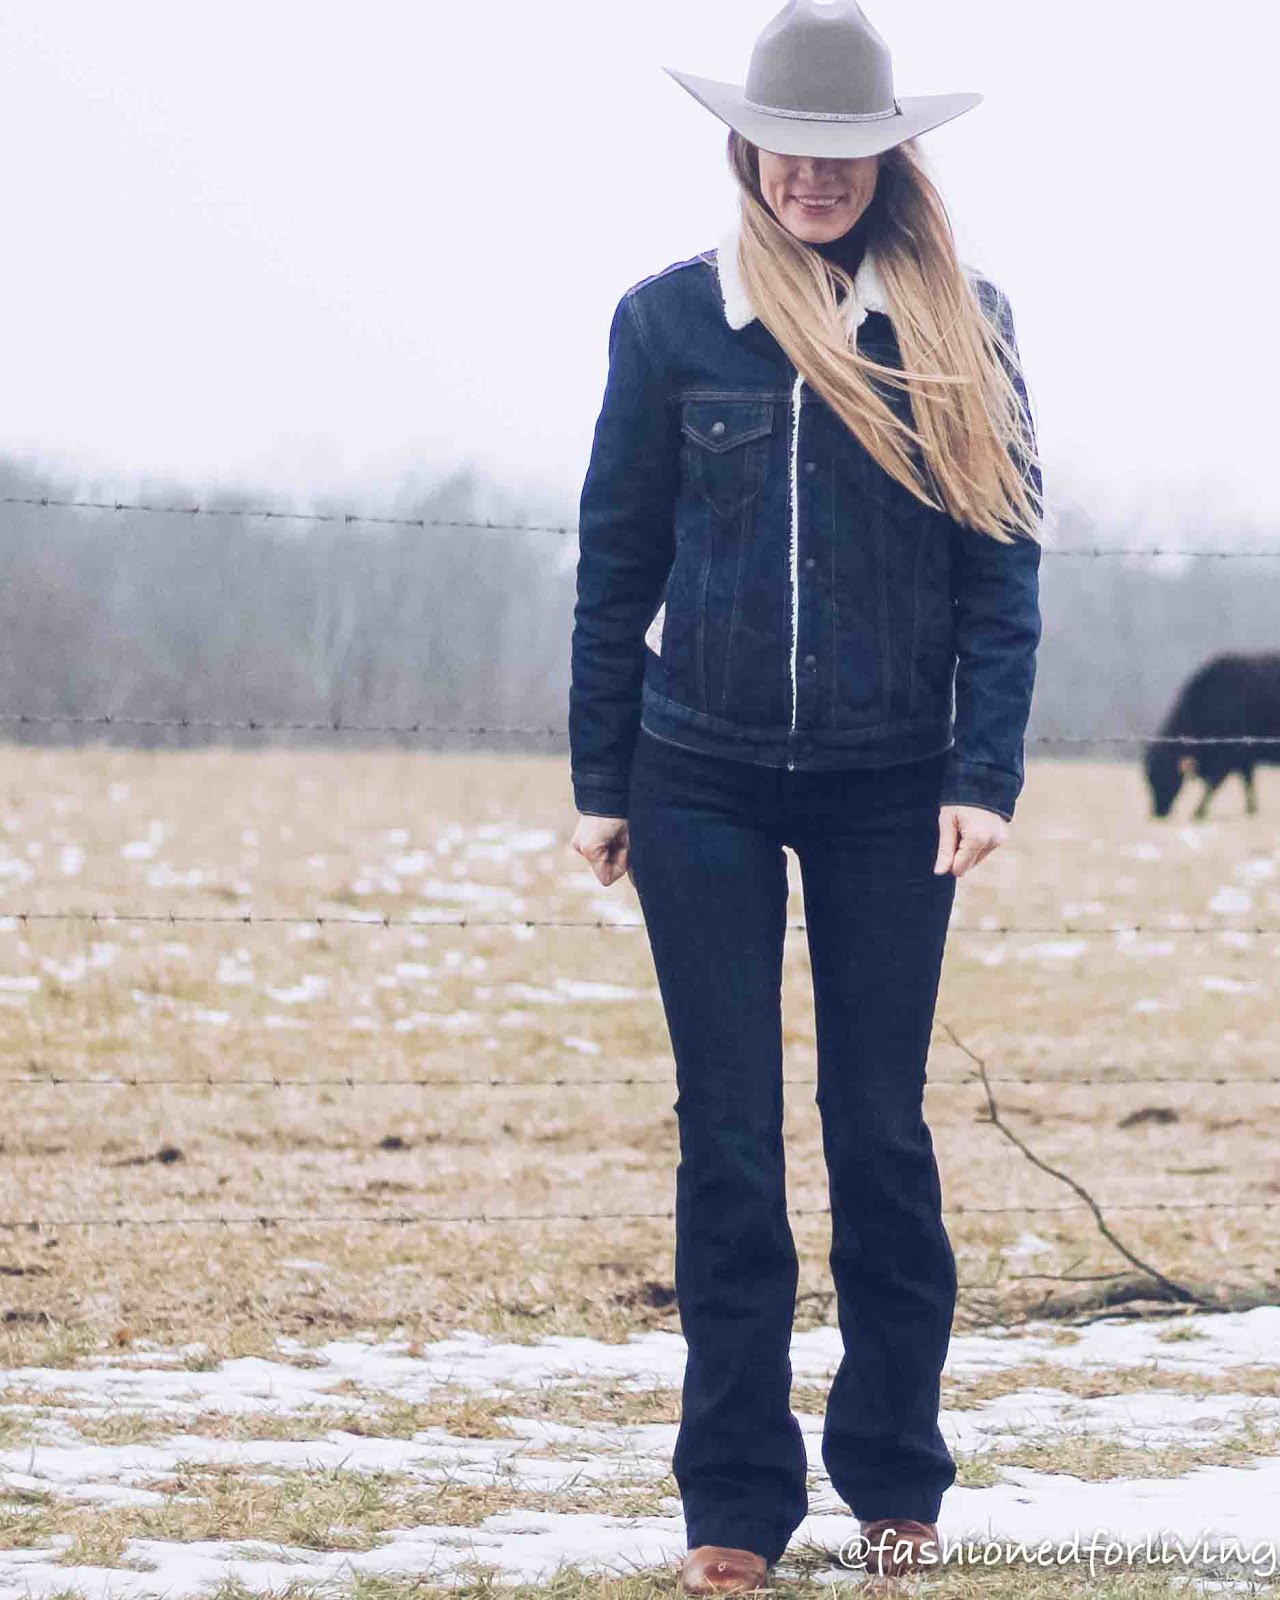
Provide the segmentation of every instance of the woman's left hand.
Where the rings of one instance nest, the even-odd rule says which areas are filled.
[[[1010,825],[1004,817],[987,809],[971,805],[943,805],[939,811],[939,851],[934,867],[935,875],[950,871],[958,878],[1004,842]]]

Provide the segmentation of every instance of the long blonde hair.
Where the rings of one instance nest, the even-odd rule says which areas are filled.
[[[882,153],[875,194],[867,212],[868,242],[891,307],[903,367],[889,367],[860,354],[842,318],[837,293],[853,294],[851,276],[781,226],[762,197],[756,146],[731,129],[728,158],[740,188],[739,272],[753,308],[794,364],[884,470],[925,504],[1005,543],[1018,534],[1036,536],[1043,508],[1029,475],[1040,462],[1011,372],[1017,365],[1017,349],[1005,335],[1004,314],[989,316],[961,264],[944,203],[913,139]],[[915,427],[903,421],[876,390],[873,380],[907,392]]]

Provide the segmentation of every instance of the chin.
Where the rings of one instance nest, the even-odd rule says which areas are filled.
[[[788,225],[793,234],[809,243],[828,243],[847,233],[857,219],[856,215],[846,209],[828,218],[811,218],[792,213]]]

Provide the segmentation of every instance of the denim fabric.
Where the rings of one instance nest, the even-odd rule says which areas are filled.
[[[786,1211],[783,1134],[781,987],[789,846],[799,858],[816,1017],[817,1089],[832,1215],[830,1262],[845,1353],[828,1397],[821,1453],[833,1486],[858,1517],[902,1516],[933,1522],[957,1468],[938,1427],[940,1383],[955,1308],[956,1264],[942,1217],[939,1175],[923,1109],[925,1068],[955,877],[933,873],[946,752],[880,769],[788,770],[714,757],[665,742],[641,730],[630,776],[629,831],[632,870],[650,942],[675,1060],[680,1157],[676,1177],[675,1286],[688,1354],[673,1468],[682,1498],[689,1544],[725,1544],[777,1558],[807,1512],[805,1448],[789,1403],[791,1334],[799,1266]]]
[[[1010,819],[1024,780],[1022,742],[1030,707],[1041,622],[1038,605],[1039,541],[1022,535],[1006,545],[924,505],[883,470],[820,396],[801,380],[776,339],[758,320],[736,330],[727,322],[714,260],[699,255],[629,288],[617,305],[610,330],[608,375],[581,496],[569,711],[572,783],[579,812],[625,817],[628,775],[639,727],[707,753],[798,771],[884,766],[946,751],[943,801],[984,806]],[[856,333],[860,352],[894,369],[902,365],[892,319],[872,310]],[[1009,301],[988,279],[972,274],[980,303],[1017,349]],[[910,399],[882,382],[885,401],[910,422]],[[1036,437],[1025,386],[1014,365],[1028,441]],[[1019,463],[1040,501],[1040,474]]]

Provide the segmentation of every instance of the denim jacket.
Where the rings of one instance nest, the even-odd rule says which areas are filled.
[[[1038,539],[1021,535],[1006,545],[924,505],[886,473],[797,370],[752,310],[737,270],[736,225],[714,251],[675,263],[625,291],[612,317],[606,387],[581,496],[569,711],[571,781],[579,813],[626,817],[629,773],[638,728],[694,750],[795,770],[886,765],[949,751],[939,803],[980,805],[1010,820],[1024,781],[1023,750],[1040,636]],[[900,369],[901,357],[872,249],[868,249],[843,313],[862,353]],[[969,270],[980,303],[1016,349],[1009,301],[991,281]],[[1026,388],[1016,364],[1012,369],[1030,445],[1036,437]],[[882,385],[883,398],[910,422],[909,397]],[[1019,461],[1042,511],[1042,479]]]

